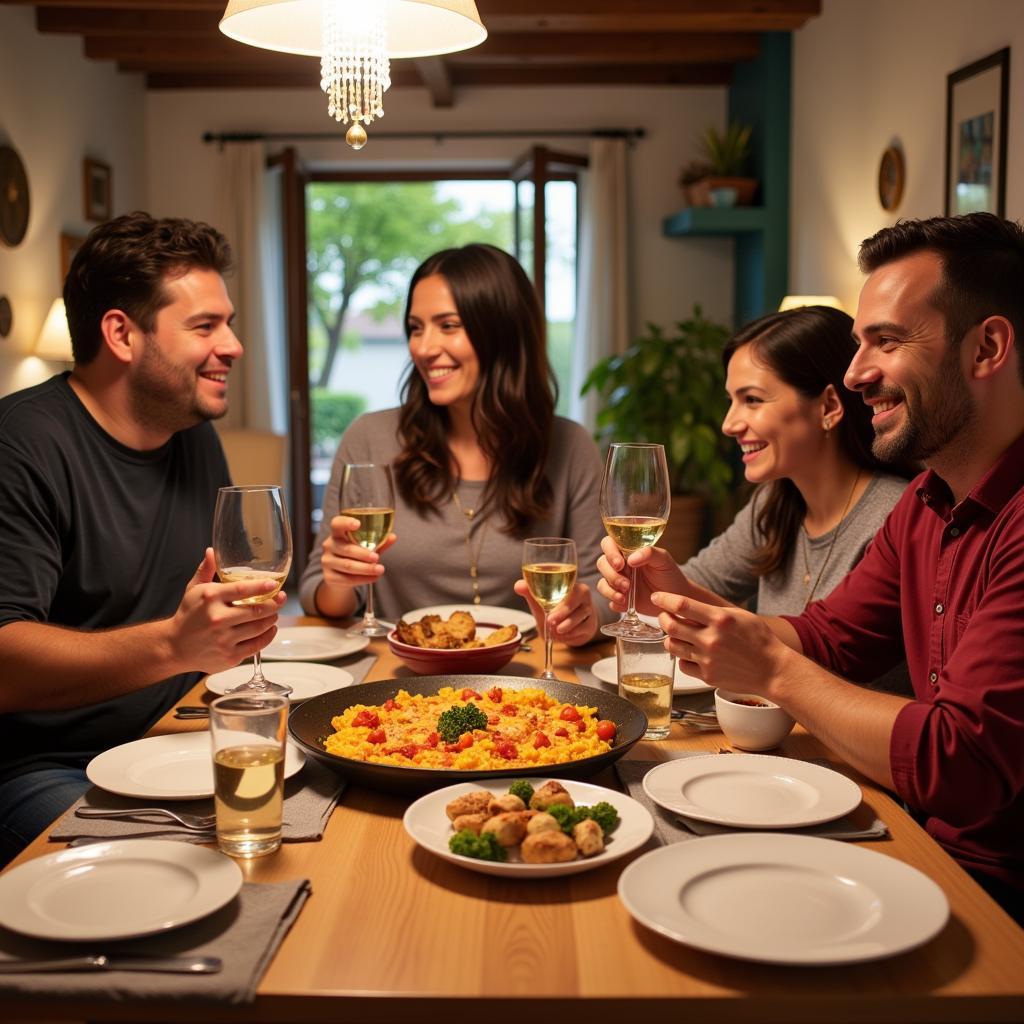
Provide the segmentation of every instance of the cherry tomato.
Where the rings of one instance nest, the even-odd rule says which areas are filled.
[[[497,725],[500,721],[500,717],[496,714],[491,714],[487,719],[489,725]]]
[[[474,741],[472,734],[466,733],[461,737],[456,745],[459,751],[467,749],[473,745]]]
[[[378,728],[369,733],[367,737],[367,741],[373,744],[379,744],[384,743],[386,739],[386,735],[384,729]]]
[[[507,704],[502,707],[501,713],[506,716],[515,716],[517,712],[516,706],[511,704]]]
[[[457,743],[455,744],[445,744],[444,749],[445,753],[453,753],[457,752],[461,749]]]
[[[427,737],[423,745],[428,748],[433,749],[437,747],[440,739],[438,732],[431,732]]]
[[[416,756],[418,749],[416,745],[412,744],[408,744],[398,749],[398,751],[401,755],[411,760]]]
[[[501,703],[503,696],[503,692],[502,688],[497,686],[489,690],[487,694],[488,698],[495,703]]]
[[[577,730],[580,734],[581,733],[585,732],[587,728],[587,721],[581,718],[576,724]]]
[[[374,729],[380,726],[380,719],[376,712],[372,712],[367,710],[362,710],[353,718],[352,725],[356,727],[366,727]]]
[[[602,720],[597,723],[596,730],[598,738],[602,740],[610,741],[615,737],[617,730],[615,723],[609,720]]]
[[[385,701],[383,706],[386,711],[399,710],[401,709],[401,705],[397,703],[394,699],[389,699]]]
[[[461,693],[461,700],[467,701],[473,698],[480,700],[482,698],[481,694],[474,690],[469,688],[464,688]]]
[[[534,738],[534,747],[538,749],[551,746],[551,740],[542,732],[538,732]]]
[[[499,756],[505,759],[511,760],[518,757],[518,752],[515,744],[509,741],[503,741],[495,745],[495,753]]]
[[[560,711],[560,718],[564,721],[569,721],[574,722],[580,720],[580,712],[573,706],[567,705]]]
[[[569,734],[567,730],[563,726],[555,731],[554,736],[560,737],[567,738]]]

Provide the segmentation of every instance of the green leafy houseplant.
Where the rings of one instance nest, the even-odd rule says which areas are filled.
[[[733,479],[731,446],[719,429],[727,409],[721,353],[730,333],[727,327],[707,319],[697,304],[691,317],[676,324],[671,335],[652,323],[625,353],[605,358],[593,368],[582,386],[582,395],[594,389],[606,400],[597,417],[598,441],[641,441],[665,444],[673,494],[697,494],[717,503],[728,497]]]
[[[741,176],[750,154],[751,126],[732,121],[725,132],[721,133],[712,125],[706,126],[699,139],[702,154],[713,176],[726,177]]]

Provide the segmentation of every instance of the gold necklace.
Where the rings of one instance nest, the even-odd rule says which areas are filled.
[[[850,508],[854,494],[859,483],[861,473],[859,469],[839,520],[836,525],[823,562],[805,601],[805,608],[810,604],[823,576],[826,567],[829,561],[843,523]],[[809,542],[806,530],[801,523],[801,548],[805,570],[803,581],[806,586],[811,584],[811,572],[809,562]]]
[[[489,521],[485,519],[479,533],[475,555],[472,549],[471,538],[472,522],[477,510],[472,508],[468,509],[464,508],[458,495],[457,490],[453,489],[451,497],[465,521],[465,541],[469,565],[470,576],[473,592],[472,602],[478,606],[481,602],[479,590],[478,563]]]

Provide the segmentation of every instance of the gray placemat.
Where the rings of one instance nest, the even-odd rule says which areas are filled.
[[[116,952],[175,956],[199,955],[221,957],[224,967],[219,973],[203,975],[113,971],[72,972],[0,975],[0,997],[83,999],[108,999],[112,1001],[206,1001],[231,1004],[252,1003],[260,979],[312,890],[308,879],[270,884],[244,883],[237,897],[221,910],[197,922],[154,936],[116,942],[60,943],[31,939],[0,928],[0,961]]]
[[[76,817],[75,812],[79,806],[116,810],[150,806],[161,806],[180,813],[206,815],[214,813],[213,798],[191,801],[143,800],[115,795],[92,786],[59,820],[49,836],[49,840],[64,842],[84,836],[105,838],[132,835],[151,838],[195,840],[188,830],[172,821],[152,818],[143,821],[128,819],[87,819]],[[285,782],[282,834],[283,842],[315,841],[321,839],[328,820],[347,782],[332,770],[309,757],[301,771]]]
[[[643,789],[642,780],[651,769],[664,762],[656,761],[619,759],[615,764],[616,773],[630,795],[650,811],[655,823],[655,833],[662,845],[685,841],[703,836],[773,830],[733,828],[700,821],[672,813],[654,803]],[[779,830],[789,834],[804,835],[841,840],[869,840],[888,838],[889,828],[877,817],[868,825],[860,827],[848,815],[833,821],[803,828]],[[702,751],[675,751],[671,759],[695,756],[725,756]],[[812,758],[812,762],[830,768],[827,762]]]
[[[350,673],[354,679],[352,685],[358,685],[364,681],[369,671],[378,660],[378,656],[374,654],[364,654],[349,662],[341,660],[332,663]]]

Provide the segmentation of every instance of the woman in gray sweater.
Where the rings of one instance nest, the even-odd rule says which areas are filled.
[[[681,567],[675,567],[666,551],[655,552],[646,571],[638,570],[638,610],[657,613],[647,599],[650,581],[660,589],[683,593],[688,580],[730,603],[754,601],[760,615],[797,614],[813,600],[826,596],[858,561],[907,484],[906,475],[883,466],[872,454],[871,412],[860,397],[844,387],[843,376],[856,350],[850,316],[836,309],[814,306],[768,315],[742,328],[722,352],[731,404],[721,429],[740,444],[746,479],[758,487],[729,528]],[[629,584],[618,549],[608,540],[598,564],[604,578],[598,589],[621,611]],[[886,679],[886,688],[901,688],[902,682]]]
[[[442,604],[485,604],[532,609],[540,625],[543,612],[528,599],[521,578],[522,540],[536,536],[568,536],[578,543],[580,581],[549,618],[554,638],[570,644],[586,644],[613,615],[603,601],[598,611],[592,598],[603,529],[597,507],[602,468],[596,445],[581,426],[554,415],[556,387],[546,354],[544,316],[532,285],[515,258],[493,246],[476,244],[437,253],[422,264],[411,279],[405,319],[411,362],[403,387],[402,407],[361,416],[342,437],[325,494],[322,524],[300,584],[300,599],[307,612],[333,617],[352,615],[359,601],[358,589],[373,580],[376,611],[392,620],[418,607]],[[396,483],[395,533],[373,553],[351,542],[349,535],[359,522],[338,514],[340,479],[346,463],[390,463]]]

